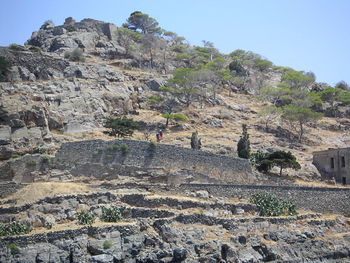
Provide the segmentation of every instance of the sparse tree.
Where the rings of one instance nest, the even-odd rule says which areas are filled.
[[[329,87],[320,92],[322,100],[329,103],[331,107],[332,113],[332,114],[335,118],[337,115],[337,107],[336,102],[339,102],[341,99],[341,95],[344,91],[342,89],[338,88],[335,88]]]
[[[131,13],[127,21],[123,26],[131,30],[140,32],[143,34],[152,34],[150,35],[160,34],[162,31],[160,27],[159,28],[159,23],[153,18],[152,18],[147,14],[145,14],[139,11],[134,11],[136,12]]]
[[[180,101],[185,103],[188,108],[191,103],[192,103],[196,95],[197,95],[198,89],[194,88],[194,86],[191,77],[194,72],[195,74],[195,70],[190,68],[177,68],[173,74],[173,78],[168,80],[168,85],[173,88],[172,89],[172,94],[177,97]]]
[[[295,170],[299,170],[301,167],[299,163],[297,162],[296,157],[290,152],[291,151],[287,152],[281,150],[280,150],[272,152],[268,155],[267,159],[271,161],[273,166],[278,166],[280,169],[280,176],[282,176],[282,170],[286,168],[291,168]]]
[[[132,136],[134,131],[138,128],[138,124],[133,121],[132,119],[124,117],[120,117],[116,118],[108,118],[104,126],[106,128],[110,129],[109,133],[111,136],[120,137],[127,137]]]
[[[265,128],[266,131],[270,130],[269,129],[269,124],[275,120],[280,116],[281,112],[281,111],[278,107],[274,106],[263,106],[260,111],[259,114],[260,119],[263,121]]]
[[[145,53],[149,55],[149,64],[150,68],[153,68],[154,66],[154,60],[156,55],[156,51],[159,49],[160,45],[160,39],[151,34],[146,34],[141,37],[141,40],[142,48],[145,52]]]
[[[284,107],[283,108],[282,118],[289,122],[291,128],[295,129],[298,134],[298,141],[301,142],[306,129],[303,127],[308,123],[316,122],[317,121],[322,118],[322,114],[314,111],[309,108],[307,108],[297,107],[292,105],[288,105]]]
[[[312,84],[315,80],[314,77],[304,73],[303,71],[287,70],[283,75],[281,79],[284,83],[286,83],[289,88],[293,88],[298,89],[305,88]]]
[[[119,44],[125,49],[125,55],[128,56],[135,42],[139,40],[140,38],[140,34],[126,28],[121,27],[119,28],[118,28],[116,32]]]
[[[169,123],[169,121],[173,120],[180,121],[184,121],[188,120],[187,116],[184,115],[179,113],[175,113],[171,114],[167,113],[164,113],[160,115],[166,119],[165,127],[168,127]]]

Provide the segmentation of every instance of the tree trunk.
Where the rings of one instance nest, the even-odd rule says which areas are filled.
[[[165,127],[168,127],[169,122],[169,118],[166,118],[166,122]]]

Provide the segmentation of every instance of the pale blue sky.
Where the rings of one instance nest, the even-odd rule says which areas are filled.
[[[350,84],[350,0],[243,0],[239,1],[231,0],[175,0],[171,1],[161,0],[69,0],[52,1],[34,0],[0,0],[1,4],[0,29],[0,47],[13,43],[23,44],[30,36],[32,32],[39,29],[43,22],[50,19],[57,25],[63,24],[65,18],[71,16],[78,21],[84,18],[92,18],[121,25],[126,20],[130,13],[137,10],[148,14],[156,19],[162,28],[175,32],[184,37],[193,45],[201,45],[202,40],[212,41],[221,52],[228,53],[238,48],[255,52],[260,54],[272,61],[275,65],[289,66],[298,70],[313,71],[317,77],[317,81],[326,82],[332,85],[343,79]]]

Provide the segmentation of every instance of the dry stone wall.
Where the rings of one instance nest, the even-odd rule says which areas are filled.
[[[93,140],[89,141],[73,142],[63,144],[55,157],[58,169],[70,170],[74,176],[85,175],[100,177],[102,173],[109,173],[113,172],[118,173],[129,173],[133,170],[126,167],[151,169],[157,167],[165,169],[185,169],[189,171],[207,176],[207,177],[228,182],[254,182],[254,177],[248,160],[224,156],[202,151],[196,151],[189,149],[160,144],[155,146],[147,142],[127,140],[104,141],[100,140]],[[127,153],[117,149],[112,150],[122,145],[126,145]]]
[[[236,197],[248,199],[254,194],[268,193],[273,194],[280,198],[286,199],[295,203],[298,209],[309,210],[322,213],[330,213],[341,214],[346,216],[350,216],[350,189],[340,188],[328,188],[306,187],[284,186],[272,186],[250,185],[230,185],[198,184],[184,184],[180,186],[182,190],[207,190],[211,195],[227,197]]]

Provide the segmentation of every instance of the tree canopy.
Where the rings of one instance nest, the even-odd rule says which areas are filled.
[[[143,34],[161,34],[162,31],[160,27],[158,22],[147,14],[145,14],[139,11],[134,11],[136,12],[131,13],[127,21],[123,26],[131,30],[140,32]]]
[[[277,166],[280,168],[280,174],[282,177],[282,170],[286,168],[291,168],[295,170],[299,170],[301,168],[299,163],[297,162],[296,157],[290,152],[291,151],[287,152],[280,150],[278,150],[271,153],[264,152],[260,151],[258,151],[252,155],[250,159],[252,163],[257,169],[258,171],[263,172],[268,172],[272,167]]]
[[[120,117],[116,118],[108,118],[104,126],[106,128],[110,129],[109,133],[111,136],[122,137],[128,137],[133,135],[134,130],[138,128],[138,124],[133,121],[132,119],[124,117]]]

